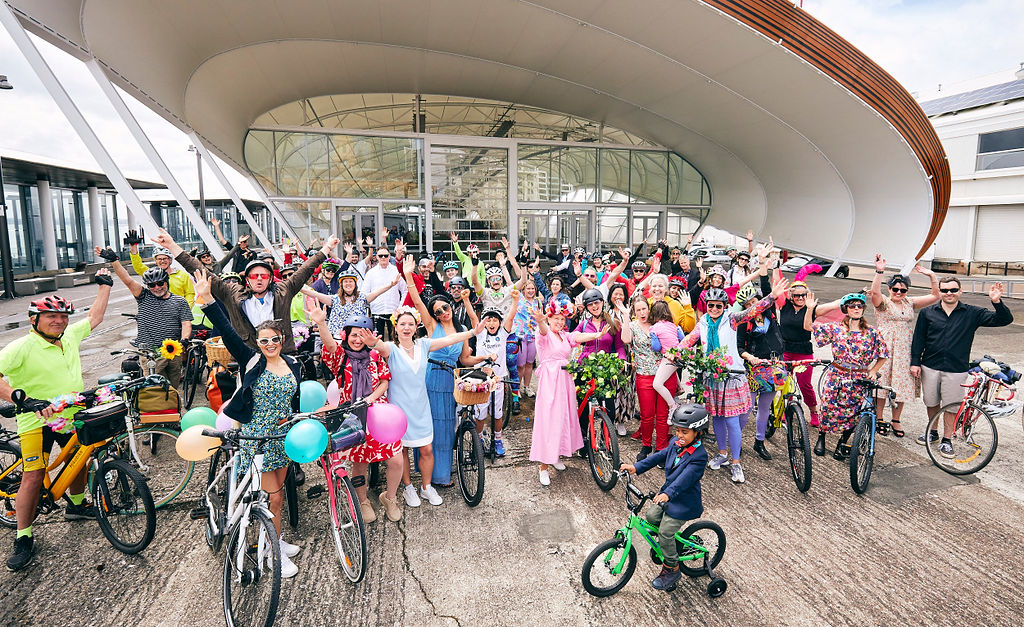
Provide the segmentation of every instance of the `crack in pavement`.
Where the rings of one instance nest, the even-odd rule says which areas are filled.
[[[407,537],[404,518],[396,525],[402,537],[402,554],[406,569],[409,574],[416,583],[423,597],[430,607],[435,617],[449,619],[453,620],[457,626],[461,627],[462,623],[456,616],[444,614],[441,614],[432,600],[427,593],[424,584],[412,569],[411,564],[407,550]]]

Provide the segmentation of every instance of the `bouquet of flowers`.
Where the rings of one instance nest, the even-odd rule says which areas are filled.
[[[705,354],[702,348],[698,346],[690,348],[680,347],[669,349],[667,356],[674,361],[683,365],[684,369],[691,375],[689,379],[685,380],[685,384],[692,387],[694,396],[698,400],[708,400],[709,394],[707,384],[728,374],[733,359],[727,354],[725,348],[719,348]]]
[[[591,380],[596,380],[595,394],[597,398],[612,398],[616,395],[618,387],[626,383],[625,378],[626,362],[616,354],[596,352],[589,355],[578,362],[570,361],[567,368],[577,382],[577,392],[583,393]]]
[[[297,347],[303,344],[309,337],[309,329],[305,325],[299,324],[292,324],[293,341]]]

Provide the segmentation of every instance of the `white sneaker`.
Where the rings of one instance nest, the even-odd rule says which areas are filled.
[[[627,435],[627,430],[624,423],[620,422],[616,422],[616,431],[619,437],[623,437]]]
[[[301,548],[300,546],[289,543],[285,541],[281,537],[280,541],[281,553],[286,556],[290,558],[295,556],[300,552]]]
[[[406,505],[410,507],[418,507],[421,505],[421,501],[418,495],[415,487],[411,485],[407,485],[403,491],[403,495]]]
[[[552,467],[559,471],[563,471],[567,469],[566,468],[565,464],[559,461],[552,465]]]
[[[707,466],[713,470],[717,470],[723,466],[729,465],[731,463],[729,458],[725,455],[719,454],[711,460]]]
[[[281,559],[281,574],[282,578],[289,578],[293,577],[297,574],[298,570],[297,566],[293,563],[289,557],[282,552]]]
[[[539,480],[542,486],[550,486],[550,478],[548,470],[540,470],[539,475]]]
[[[742,467],[739,463],[733,463],[730,470],[731,472],[731,478],[734,483],[741,484],[745,482],[745,478],[744,473]]]
[[[443,500],[432,485],[427,485],[426,487],[420,489],[420,496],[428,501],[432,506],[440,506],[443,502]]]

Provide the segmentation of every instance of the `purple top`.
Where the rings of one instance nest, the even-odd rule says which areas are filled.
[[[622,342],[620,333],[602,335],[598,340],[594,340],[580,344],[582,351],[579,356],[580,360],[593,353],[598,351],[606,353],[616,353],[620,358],[625,359],[626,355],[626,351],[625,346]],[[576,327],[575,332],[580,333],[591,333],[599,331],[606,327],[606,323],[600,321],[600,326],[596,326],[593,319],[590,319],[587,315],[588,319],[583,321]]]

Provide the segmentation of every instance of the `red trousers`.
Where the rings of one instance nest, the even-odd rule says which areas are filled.
[[[655,450],[660,450],[666,447],[670,438],[668,422],[668,408],[664,400],[653,388],[654,375],[640,375],[635,375],[638,401],[640,410],[641,422],[639,429],[643,446],[652,446],[652,432],[656,432],[656,443]],[[673,376],[666,381],[665,386],[674,396],[677,392],[678,382],[677,377]]]
[[[801,372],[795,373],[796,380],[803,396],[803,400],[810,411],[811,416],[817,416],[817,407],[818,403],[812,379],[813,372],[813,368],[806,368]],[[784,352],[783,357],[785,361],[793,361],[814,360],[813,354],[801,354]]]

